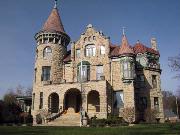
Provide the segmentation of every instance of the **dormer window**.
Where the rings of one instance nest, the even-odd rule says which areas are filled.
[[[46,47],[43,51],[43,56],[44,58],[48,58],[52,56],[52,49],[50,47]]]
[[[100,48],[100,54],[103,55],[105,54],[105,46],[101,45]]]
[[[86,48],[86,56],[88,57],[95,56],[96,52],[96,48],[94,44],[89,44],[91,45],[87,45]]]

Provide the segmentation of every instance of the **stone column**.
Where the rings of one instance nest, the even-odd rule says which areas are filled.
[[[103,118],[107,118],[107,96],[106,95],[102,95],[101,97],[100,95],[100,115],[101,113],[100,117]]]

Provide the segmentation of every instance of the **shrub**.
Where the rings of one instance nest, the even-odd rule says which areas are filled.
[[[38,124],[42,124],[42,118],[40,114],[37,114],[36,117],[36,123]]]
[[[108,116],[108,118],[106,119],[96,119],[96,117],[93,117],[90,122],[90,126],[93,127],[97,127],[112,126],[126,126],[129,124],[123,120],[124,119],[116,116]]]
[[[157,122],[158,112],[157,110],[153,109],[146,109],[145,113],[144,117],[145,115],[145,119],[147,123],[156,123]]]

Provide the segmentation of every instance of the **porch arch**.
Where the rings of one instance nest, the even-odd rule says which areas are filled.
[[[67,90],[64,96],[64,110],[66,110],[66,112],[71,113],[76,113],[80,112],[80,108],[82,104],[82,101],[81,94],[80,90],[73,88],[68,90]]]
[[[100,96],[98,91],[94,90],[92,90],[88,93],[87,98],[87,111],[90,112],[100,112],[100,97],[98,96]]]
[[[56,93],[54,92],[50,94],[48,98],[48,108],[49,112],[54,113],[58,113],[59,109],[59,95]]]

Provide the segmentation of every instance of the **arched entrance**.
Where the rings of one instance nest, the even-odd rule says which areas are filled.
[[[100,105],[99,92],[98,92],[94,90],[93,90],[89,92],[87,98],[87,106],[88,110],[87,108],[88,112],[100,112]]]
[[[81,94],[79,90],[77,89],[72,89],[68,90],[65,94],[65,96],[64,100],[65,98],[64,102],[65,110],[67,110],[67,112],[72,113],[78,113],[80,111],[81,103]]]
[[[59,109],[59,95],[56,93],[51,93],[48,98],[48,106],[49,112],[54,113],[58,113]]]

